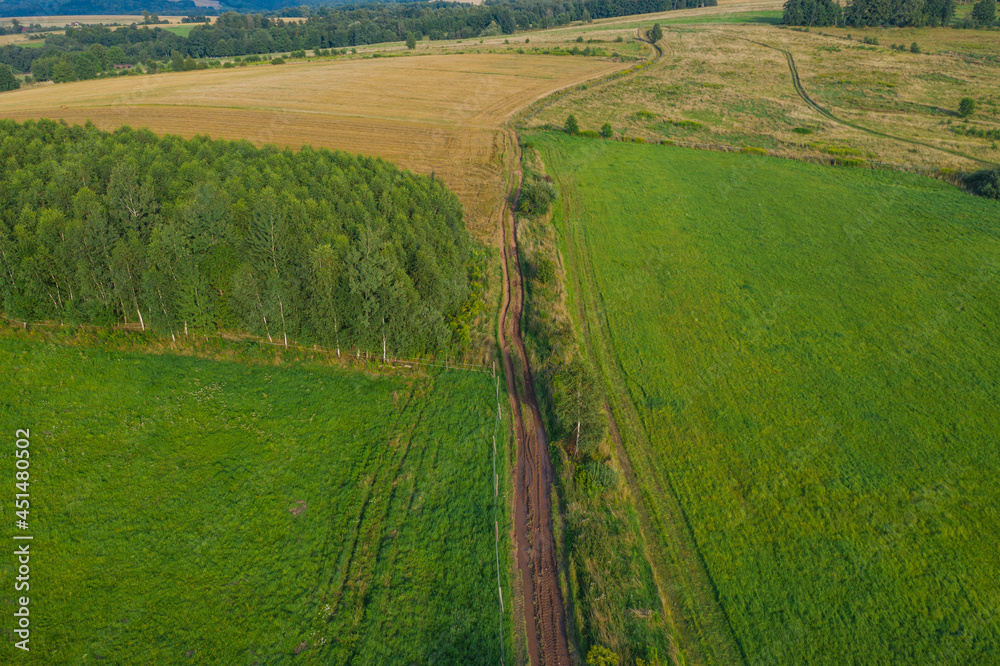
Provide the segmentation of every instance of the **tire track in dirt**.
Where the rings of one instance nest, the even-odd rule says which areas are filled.
[[[761,42],[744,38],[739,38],[748,42],[783,53],[788,65],[794,89],[801,99],[811,108],[826,118],[847,127],[873,135],[894,140],[916,146],[924,147],[954,155],[977,163],[984,166],[991,167],[996,165],[990,162],[979,159],[958,151],[912,139],[908,139],[865,127],[840,118],[814,101],[806,92],[801,82],[793,56],[789,51]]]
[[[524,282],[519,257],[514,213],[520,193],[522,175],[520,147],[516,133],[510,129],[506,132],[513,154],[512,177],[501,213],[502,232],[501,257],[503,276],[503,297],[498,325],[498,340],[502,355],[517,445],[515,484],[514,533],[523,605],[528,656],[532,665],[567,665],[571,663],[564,605],[558,577],[558,557],[553,527],[551,489],[554,478],[547,437],[539,409],[521,329],[524,298]],[[658,45],[652,44],[656,55],[649,62],[657,60],[664,54]],[[517,354],[521,383],[516,380],[514,350]],[[528,409],[527,421],[521,405]]]
[[[564,605],[559,587],[556,545],[553,533],[551,489],[553,474],[547,439],[537,402],[521,330],[523,299],[523,279],[518,253],[514,211],[521,187],[520,150],[516,134],[511,131],[508,135],[513,153],[514,166],[509,192],[502,211],[503,240],[501,245],[503,278],[503,298],[498,327],[498,339],[501,349],[518,451],[515,479],[515,514],[514,526],[517,562],[520,575],[528,653],[531,664],[549,666],[570,664]],[[515,378],[515,352],[520,370],[520,387]],[[527,408],[528,414],[523,413],[522,404]]]

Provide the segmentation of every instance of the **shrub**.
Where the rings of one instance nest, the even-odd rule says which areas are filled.
[[[606,139],[613,137],[613,129],[610,123],[606,122],[601,128],[600,132],[602,137]]]
[[[975,112],[976,106],[975,100],[969,97],[965,97],[960,100],[958,111],[959,115],[964,118],[970,117]]]
[[[586,662],[587,666],[619,666],[620,658],[616,653],[605,647],[598,645],[594,645],[587,654]]]
[[[964,176],[963,181],[966,187],[975,195],[987,198],[1000,200],[1000,168],[994,168],[992,169],[983,169]]]
[[[912,42],[910,46],[910,49],[911,53],[918,54],[922,52],[921,49],[917,43],[918,42]]]
[[[516,211],[528,217],[535,217],[543,215],[547,212],[555,195],[555,191],[550,181],[528,172],[523,180],[517,205]]]
[[[807,135],[815,132],[815,130],[811,128],[803,127],[795,127],[792,131],[797,134]]]
[[[280,65],[285,64],[285,59],[279,57],[274,59],[270,61],[272,65]]]
[[[754,155],[765,156],[769,155],[769,151],[765,149],[757,147],[748,146],[743,148],[741,152],[745,154]]]

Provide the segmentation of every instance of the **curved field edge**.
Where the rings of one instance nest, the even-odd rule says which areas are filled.
[[[997,647],[996,588],[987,574],[998,558],[983,543],[997,528],[986,477],[997,461],[982,448],[988,432],[996,432],[997,392],[984,373],[998,361],[985,342],[995,335],[999,265],[995,258],[1000,210],[948,186],[919,176],[834,169],[769,159],[531,134],[561,191],[562,246],[591,352],[601,365],[632,466],[653,523],[660,570],[667,574],[686,646],[725,641],[729,624],[747,660],[791,664],[804,657],[823,663],[845,658],[977,658]],[[760,371],[803,380],[797,394]],[[672,486],[681,502],[675,505],[666,490]],[[720,653],[704,652],[702,659],[716,661]],[[858,214],[844,212],[848,200]]]
[[[0,332],[0,356],[11,375],[0,391],[4,429],[31,429],[31,496],[32,572],[32,639],[44,641],[45,651],[31,651],[25,663],[75,663],[81,656],[176,663],[190,657],[211,662],[381,663],[434,660],[493,663],[514,653],[510,608],[505,609],[501,642],[495,538],[510,532],[510,495],[508,419],[497,424],[498,389],[491,375],[459,371],[371,374],[287,361],[278,367],[270,349],[252,364],[94,347],[68,337],[6,330]],[[509,548],[502,537],[499,563],[504,599],[511,599]],[[500,523],[494,525],[492,436],[497,435]],[[13,447],[0,453],[1,466],[13,477]],[[1,652],[13,658],[11,642]]]

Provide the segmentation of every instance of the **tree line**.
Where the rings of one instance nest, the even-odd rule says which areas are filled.
[[[845,8],[832,0],[786,0],[783,13],[783,24],[799,26],[823,26],[846,25],[856,27],[879,26],[940,26],[949,24],[955,12],[955,0],[850,0]]]
[[[174,338],[192,330],[244,330],[282,343],[292,339],[329,347],[401,353],[432,352],[459,346],[474,293],[468,276],[478,270],[458,199],[440,181],[403,171],[382,160],[304,147],[300,152],[199,137],[188,140],[125,127],[109,135],[91,125],[75,126],[44,120],[21,124],[0,120],[0,303],[5,314],[24,319],[102,324],[131,323]]]
[[[51,67],[56,61],[68,62],[75,68],[81,56],[95,44],[109,50],[117,46],[128,64],[166,60],[176,51],[182,58],[229,57],[310,49],[340,48],[406,40],[411,33],[415,39],[463,39],[489,34],[510,34],[520,29],[538,29],[567,24],[571,22],[716,4],[716,0],[514,0],[478,5],[438,2],[378,3],[341,7],[319,7],[302,21],[261,14],[222,13],[214,24],[196,26],[186,37],[160,28],[136,25],[115,29],[99,26],[88,26],[67,29],[66,34],[47,37],[43,48],[26,48],[10,45],[0,49],[0,62],[22,73],[30,72],[42,81],[51,77]],[[50,62],[48,68],[32,69],[33,63],[39,60]],[[89,63],[80,68],[86,72],[93,71]]]

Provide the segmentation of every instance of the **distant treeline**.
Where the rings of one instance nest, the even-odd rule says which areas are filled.
[[[0,305],[6,314],[30,320],[54,319],[72,323],[134,323],[170,336],[193,330],[239,329],[280,340],[287,338],[309,343],[403,353],[433,352],[460,343],[471,301],[470,272],[478,269],[457,198],[439,181],[400,170],[381,160],[306,148],[299,152],[203,138],[189,140],[123,128],[110,135],[91,126],[70,126],[45,120],[22,124],[0,120],[0,294]]]
[[[5,16],[62,16],[139,14],[144,10],[170,15],[184,14],[196,12],[203,13],[212,9],[197,7],[192,0],[180,0],[176,2],[169,0],[5,0],[0,8]]]
[[[832,0],[787,0],[784,6],[783,21],[786,25],[805,26],[823,26],[846,25],[857,27],[878,26],[936,26],[947,25],[954,15],[956,0],[851,0],[843,10]]]
[[[477,6],[443,2],[356,5],[346,8],[321,7],[301,22],[257,14],[223,13],[213,25],[197,26],[185,37],[166,30],[146,26],[111,29],[94,26],[69,29],[65,35],[47,37],[45,47],[28,49],[16,46],[0,48],[0,61],[23,73],[29,72],[36,60],[74,60],[63,55],[84,52],[95,43],[107,48],[118,46],[129,63],[166,60],[176,51],[184,58],[227,57],[311,49],[340,48],[404,40],[411,33],[418,39],[426,36],[433,40],[469,38],[488,35],[510,34],[519,29],[547,28],[578,21],[716,4],[716,0],[514,0]],[[34,75],[42,80],[48,78],[43,70]]]

